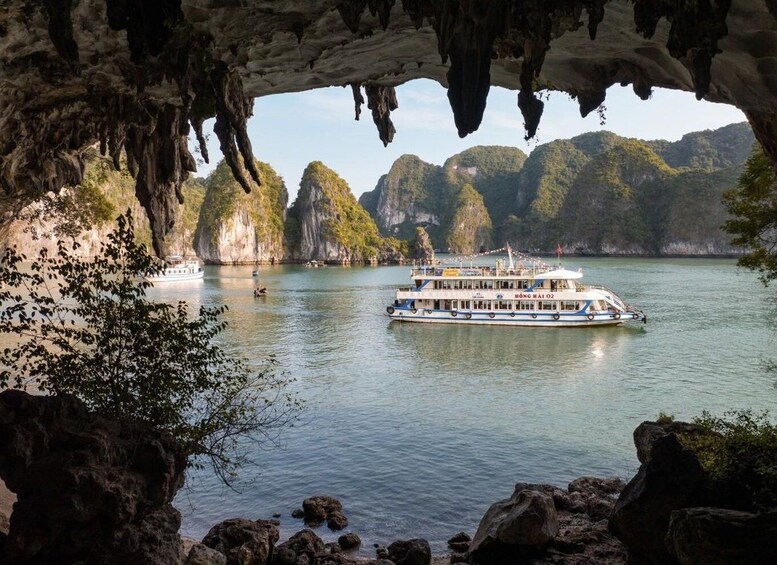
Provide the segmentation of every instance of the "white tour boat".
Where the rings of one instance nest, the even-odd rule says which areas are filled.
[[[204,278],[204,272],[197,259],[185,259],[179,256],[170,256],[165,261],[165,267],[163,271],[153,275],[149,275],[145,277],[148,281],[153,283],[160,282],[173,282],[195,280]]]
[[[581,284],[582,272],[563,269],[560,264],[553,266],[544,263],[539,259],[523,256],[518,264],[514,264],[513,251],[507,245],[508,262],[497,260],[495,267],[469,266],[446,267],[437,265],[415,267],[410,272],[416,287],[397,289],[394,304],[387,307],[387,314],[395,321],[557,327],[599,326],[616,325],[632,320],[648,321],[644,313],[627,304],[615,293],[606,287]]]

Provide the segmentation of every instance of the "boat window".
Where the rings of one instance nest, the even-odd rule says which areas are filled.
[[[519,301],[518,304],[518,308],[516,309],[523,310],[534,310],[534,302],[530,301]]]
[[[465,280],[464,282],[463,280],[463,288],[468,289],[472,289],[473,287],[473,281],[469,280]]]
[[[441,289],[442,287],[442,281],[436,280],[434,282],[434,288],[437,289]]]
[[[487,289],[493,289],[494,285],[494,281],[490,279],[484,281],[484,288]]]
[[[502,310],[510,310],[511,308],[511,304],[509,301],[499,300],[497,304],[497,309]]]
[[[460,305],[460,308],[463,309],[471,309],[471,303],[469,300],[459,301]]]
[[[474,309],[479,310],[486,310],[490,309],[489,305],[490,307],[489,301],[479,300],[475,301],[474,302]]]
[[[580,306],[578,302],[572,301],[564,301],[562,302],[561,303],[561,310],[572,311],[576,311],[580,309]]]
[[[443,303],[443,309],[446,310],[451,310],[451,300],[444,300]]]
[[[555,301],[539,301],[537,304],[537,309],[540,310],[548,311],[553,310],[557,310],[556,303]]]
[[[462,283],[464,281],[459,280],[456,280],[454,286],[454,288],[458,289],[462,289],[463,288]]]
[[[560,281],[554,280],[550,280],[550,288],[553,292],[557,291],[558,287],[558,282]]]

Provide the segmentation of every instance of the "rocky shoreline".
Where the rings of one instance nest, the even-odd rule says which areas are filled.
[[[201,540],[182,540],[179,534],[180,515],[171,502],[184,481],[185,461],[176,443],[167,435],[135,424],[119,424],[92,414],[74,396],[32,396],[19,391],[0,392],[0,478],[18,497],[9,516],[4,515],[13,498],[9,491],[0,494],[0,565],[21,565],[46,562],[102,564],[127,562],[166,565],[418,565],[458,563],[473,565],[584,565],[648,564],[761,565],[777,563],[777,508],[758,507],[739,482],[713,483],[687,439],[715,433],[696,425],[673,421],[643,422],[633,433],[640,469],[627,484],[617,478],[580,477],[565,487],[517,482],[512,496],[491,505],[475,532],[451,533],[449,556],[432,556],[428,541],[416,537],[374,548],[374,559],[355,552],[362,543],[357,532],[349,531],[346,510],[338,500],[325,496],[308,497],[291,515],[303,521],[305,527],[281,543],[277,519],[232,518],[215,525]],[[326,543],[311,529],[324,525],[343,534],[334,543]]]

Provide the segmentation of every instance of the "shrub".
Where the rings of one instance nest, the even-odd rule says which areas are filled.
[[[254,374],[242,360],[232,358],[214,341],[227,325],[221,318],[227,307],[201,308],[193,317],[184,301],[174,305],[147,300],[146,291],[151,285],[142,276],[161,270],[158,261],[136,242],[130,213],[117,219],[117,228],[108,235],[95,259],[82,261],[67,246],[60,241],[56,255],[50,258],[44,249],[28,266],[23,263],[27,258],[8,248],[0,265],[0,333],[16,343],[0,352],[0,388],[22,388],[34,382],[42,391],[55,394],[71,393],[83,400],[94,411],[116,419],[133,418],[170,432],[180,441],[194,466],[201,467],[203,459],[210,462],[218,476],[228,484],[248,456],[249,441],[273,440],[281,427],[293,421],[301,405],[286,391],[287,379],[275,373],[272,358],[263,371]]]
[[[712,482],[722,485],[738,485],[743,487],[756,507],[767,508],[777,506],[777,426],[770,421],[768,413],[755,414],[750,410],[726,412],[723,417],[716,417],[705,411],[702,416],[694,419],[694,422],[716,433],[683,438],[684,443],[694,450]]]

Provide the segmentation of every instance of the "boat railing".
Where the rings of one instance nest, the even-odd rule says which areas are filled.
[[[532,266],[520,267],[511,269],[507,268],[483,267],[452,267],[430,266],[412,267],[411,272],[412,277],[424,276],[429,277],[442,277],[501,276],[522,276],[527,277],[552,271],[556,267],[546,266]]]
[[[623,310],[629,310],[630,308],[614,291],[609,288],[605,286],[599,285],[588,285],[582,290],[597,290],[602,291],[608,294],[612,302],[619,308]]]

